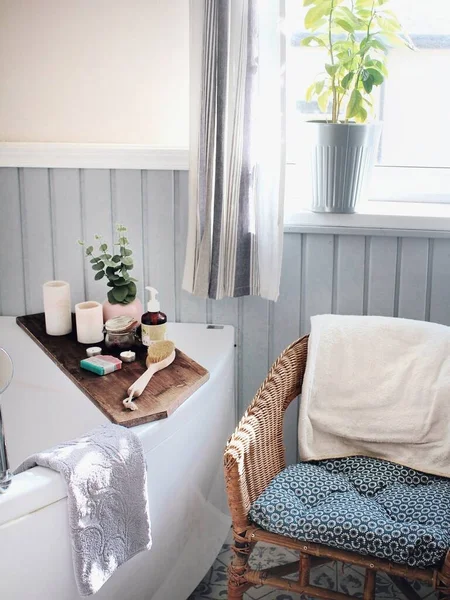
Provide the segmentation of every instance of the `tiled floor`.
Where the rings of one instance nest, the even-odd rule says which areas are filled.
[[[331,563],[311,569],[311,582],[318,586],[340,591],[354,596],[358,598],[362,598],[364,579],[364,570],[339,563]],[[188,600],[222,600],[227,598],[227,567],[231,558],[231,535],[230,535],[210,570]],[[263,568],[292,561],[297,558],[296,553],[276,547],[262,544],[258,544],[255,548],[249,562],[253,568]],[[245,600],[301,600],[301,595],[271,589],[265,586],[253,588],[244,596]],[[376,600],[405,600],[405,598],[386,576],[377,574],[376,587]],[[437,600],[432,588],[423,584],[413,583],[415,590],[423,600]]]

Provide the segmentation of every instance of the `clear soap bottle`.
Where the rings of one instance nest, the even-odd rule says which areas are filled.
[[[148,346],[156,341],[165,340],[166,336],[166,331],[167,317],[164,313],[160,311],[160,303],[156,298],[158,292],[155,288],[147,286],[146,288],[150,294],[150,299],[147,304],[148,311],[142,315],[141,322],[141,337],[143,345]]]

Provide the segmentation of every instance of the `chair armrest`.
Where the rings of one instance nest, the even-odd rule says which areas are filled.
[[[285,411],[289,404],[300,393],[306,364],[308,336],[304,336],[289,346],[274,363],[266,378],[227,444],[224,457],[224,467],[228,501],[235,531],[243,533],[249,524],[248,515],[251,505],[264,490],[270,482],[285,466],[285,451],[283,443],[283,419]]]

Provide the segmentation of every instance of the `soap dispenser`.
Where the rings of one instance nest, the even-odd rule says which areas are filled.
[[[166,339],[166,329],[167,317],[164,313],[160,312],[160,303],[156,298],[158,292],[154,287],[147,286],[146,288],[150,294],[150,299],[147,304],[148,311],[142,315],[141,322],[141,332],[142,344],[149,347],[153,342]]]

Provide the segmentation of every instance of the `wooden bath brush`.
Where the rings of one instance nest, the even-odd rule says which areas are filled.
[[[154,374],[159,371],[169,366],[175,360],[175,346],[173,342],[169,341],[158,341],[151,344],[148,348],[146,362],[147,370],[127,389],[128,396],[123,402],[124,406],[130,410],[137,410],[138,408],[133,399],[140,396],[143,392]]]

